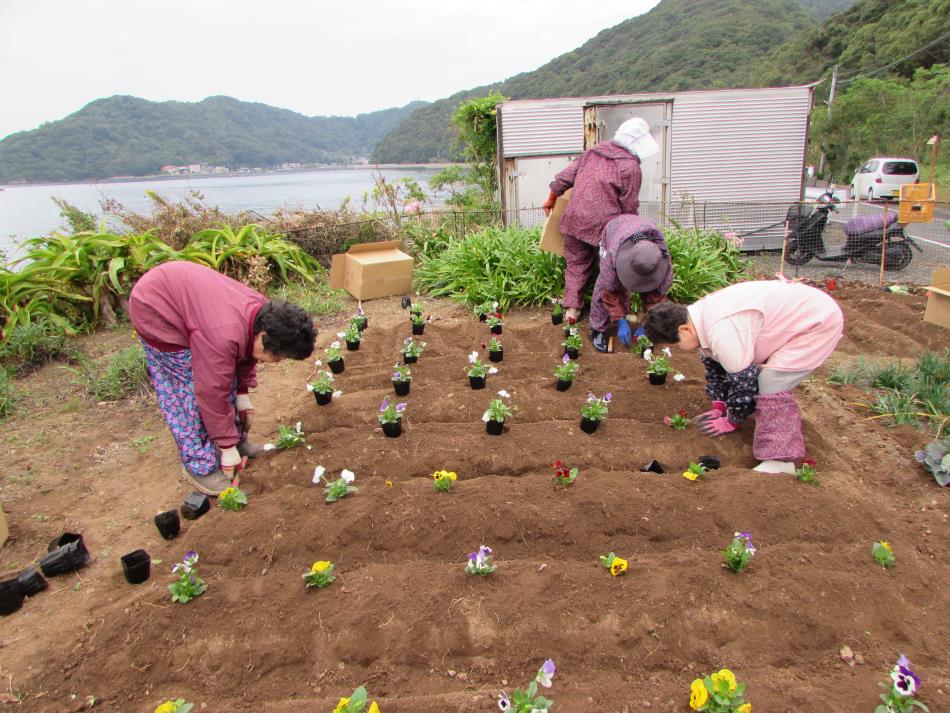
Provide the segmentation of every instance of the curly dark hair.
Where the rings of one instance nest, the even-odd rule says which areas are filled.
[[[307,358],[313,353],[316,333],[311,316],[299,306],[280,302],[268,302],[261,308],[254,322],[254,335],[264,332],[262,341],[264,349],[279,357],[300,360]]]
[[[686,306],[669,302],[662,302],[647,310],[643,325],[645,334],[649,340],[655,344],[661,343],[672,344],[679,342],[678,327],[687,323],[688,319],[688,312]]]

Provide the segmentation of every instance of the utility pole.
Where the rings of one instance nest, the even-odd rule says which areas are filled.
[[[835,65],[833,71],[830,88],[829,100],[827,100],[828,112],[830,118],[832,111],[832,105],[835,99],[838,80],[839,65]],[[820,158],[818,173],[823,175],[826,158],[824,151],[822,151]]]

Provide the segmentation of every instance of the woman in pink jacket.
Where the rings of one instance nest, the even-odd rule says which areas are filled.
[[[832,353],[843,334],[843,315],[837,303],[826,293],[803,284],[784,281],[756,281],[736,284],[711,294],[688,307],[670,303],[659,304],[647,312],[644,325],[646,335],[654,344],[671,343],[686,351],[698,349],[706,369],[706,394],[712,400],[711,409],[695,419],[706,434],[716,437],[735,431],[753,412],[756,422],[753,441],[753,453],[761,462],[756,471],[794,473],[794,461],[806,456],[800,412],[792,391]]]
[[[560,228],[564,238],[564,255],[566,262],[564,295],[562,300],[569,320],[576,321],[582,309],[584,289],[592,276],[603,231],[608,222],[619,215],[638,213],[641,184],[641,160],[656,154],[660,148],[651,136],[649,124],[641,118],[632,118],[621,124],[612,140],[601,142],[584,153],[558,174],[550,185],[550,196],[542,208],[549,214],[558,196],[573,188],[570,200],[560,222]]]
[[[204,266],[188,262],[170,262],[151,269],[141,277],[132,290],[129,301],[129,316],[143,343],[148,369],[160,408],[178,446],[185,473],[200,492],[215,496],[227,488],[248,457],[255,457],[259,450],[245,439],[251,425],[253,408],[248,393],[256,384],[256,362],[278,362],[284,358],[305,359],[312,354],[316,333],[310,316],[298,306],[273,302],[241,283]]]

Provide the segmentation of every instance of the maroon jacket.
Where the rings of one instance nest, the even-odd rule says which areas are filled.
[[[586,152],[559,173],[550,185],[550,189],[557,197],[573,186],[569,203],[561,219],[560,226],[562,233],[594,246],[598,246],[604,226],[613,218],[622,214],[637,214],[641,181],[640,159],[612,140],[598,144]]]
[[[249,387],[256,387],[256,361],[252,355],[254,338],[253,325],[258,313],[267,300],[264,296],[236,281],[209,268],[190,262],[169,262],[151,269],[140,278],[132,290],[129,301],[129,314],[133,325],[146,344],[162,351],[191,350],[195,395],[202,419],[211,439],[221,448],[235,447],[239,440],[235,411],[230,398],[235,380],[238,393],[247,393]]]

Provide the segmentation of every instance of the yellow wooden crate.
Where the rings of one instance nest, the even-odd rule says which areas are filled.
[[[936,201],[935,185],[931,183],[916,183],[901,186],[898,219],[900,223],[927,223],[933,220],[934,205]]]

